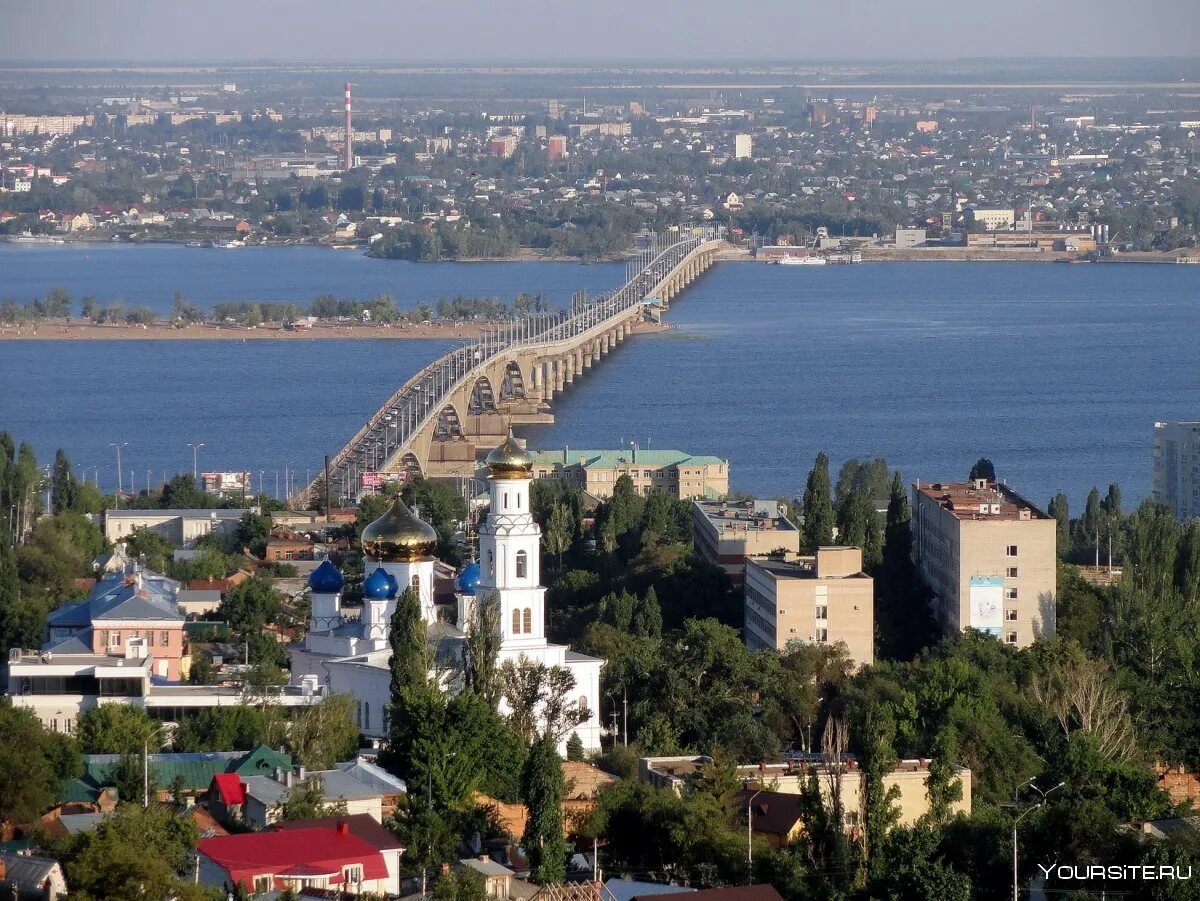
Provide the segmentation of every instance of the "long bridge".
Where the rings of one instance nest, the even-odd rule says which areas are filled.
[[[710,266],[724,242],[720,228],[706,227],[684,235],[655,236],[627,265],[626,282],[614,293],[591,298],[578,293],[567,310],[533,314],[505,324],[455,348],[417,372],[398,389],[328,463],[330,501],[336,504],[393,473],[430,476],[473,476],[478,450],[497,446],[513,424],[552,423],[551,400],[628,337],[637,324],[648,318],[656,320],[674,297]],[[291,498],[294,504],[305,504],[321,489],[322,475]]]

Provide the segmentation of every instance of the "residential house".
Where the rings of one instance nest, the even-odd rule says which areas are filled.
[[[55,859],[19,853],[0,852],[0,897],[17,901],[56,901],[67,896],[67,886],[61,865]]]
[[[510,896],[512,881],[515,874],[511,869],[490,859],[485,855],[481,855],[477,858],[459,860],[455,868],[472,870],[483,878],[486,897],[506,901]]]
[[[286,526],[277,525],[270,532],[266,542],[265,559],[269,562],[299,560],[312,560],[315,544],[310,538]]]
[[[241,818],[251,828],[262,829],[277,821],[281,807],[291,792],[311,780],[320,788],[323,803],[327,805],[344,805],[345,815],[367,814],[380,823],[383,819],[383,800],[385,795],[392,799],[405,791],[404,782],[375,767],[371,785],[340,769],[306,772],[305,768],[298,766],[292,769],[279,768],[271,775],[250,776],[241,780],[241,794],[228,781],[218,782],[219,791],[235,802],[241,797]]]
[[[240,884],[255,894],[288,889],[298,892],[308,888],[341,890],[352,895],[389,892],[389,873],[382,851],[367,840],[352,832],[347,819],[339,819],[336,824],[221,836],[201,840],[197,846],[199,883],[223,889]]]
[[[761,791],[751,787],[742,789],[736,796],[737,810],[742,811],[749,810],[751,830],[754,835],[764,837],[773,848],[779,849],[792,843],[803,830],[801,795],[770,791]]]
[[[345,823],[348,827],[350,834],[359,838],[376,848],[383,857],[387,873],[386,882],[381,890],[391,895],[401,893],[401,862],[405,848],[393,833],[367,814],[356,814],[315,819],[282,821],[271,826],[274,831],[302,830],[315,828],[336,829],[339,823]]]

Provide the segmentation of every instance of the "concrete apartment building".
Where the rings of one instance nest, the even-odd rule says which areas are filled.
[[[783,557],[751,557],[745,564],[744,599],[745,610],[744,641],[749,648],[783,650],[790,641],[831,645],[843,641],[856,666],[873,663],[873,579],[862,572],[862,550],[854,547],[820,547],[815,556],[787,559]]]
[[[646,495],[653,491],[665,491],[680,499],[701,498],[720,498],[728,493],[729,462],[714,456],[694,456],[678,450],[643,450],[635,446],[628,450],[579,450],[531,451],[534,478],[563,480],[598,499],[611,497],[617,479],[624,474],[630,477],[638,494]]]
[[[815,770],[823,798],[831,798],[836,776],[840,776],[842,805],[844,813],[843,828],[849,830],[861,825],[862,793],[862,772],[857,760],[850,754],[837,763],[822,755],[800,755],[786,763],[739,765],[738,775],[744,786],[769,787],[773,792],[800,795],[807,786],[810,772]],[[884,779],[885,789],[897,788],[896,806],[900,815],[897,825],[910,826],[929,811],[928,784],[929,774],[928,761],[923,759],[903,759]],[[658,788],[681,793],[688,779],[710,760],[709,756],[642,757],[639,761],[639,779]],[[957,765],[955,770],[962,789],[960,800],[950,805],[951,814],[971,812],[971,770]]]
[[[754,500],[736,503],[697,500],[692,502],[693,540],[696,551],[708,561],[723,568],[736,585],[742,584],[746,560],[750,557],[767,555],[780,550],[792,555],[799,555],[802,536],[798,528],[786,518],[780,504],[772,500]]]
[[[913,559],[934,594],[935,611],[947,632],[973,628],[990,634],[1009,644],[1025,648],[1038,637],[1055,634],[1056,552],[1056,521],[1004,484],[980,479],[972,483],[917,483],[913,488]]]
[[[989,231],[1012,228],[1016,221],[1015,209],[1010,208],[972,208],[967,210],[966,217],[970,224],[981,224],[984,229]]]
[[[748,159],[752,158],[752,152],[753,140],[752,135],[740,133],[735,136],[734,147],[734,159]]]
[[[1200,516],[1200,421],[1185,422],[1155,422],[1153,457],[1153,499],[1169,506],[1178,520],[1183,521]]]

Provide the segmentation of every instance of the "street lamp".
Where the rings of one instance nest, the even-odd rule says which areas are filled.
[[[1012,889],[1012,895],[1013,901],[1019,901],[1018,874],[1018,851],[1017,828],[1019,821],[1030,813],[1044,806],[1050,794],[1064,786],[1066,782],[1061,782],[1057,785],[1044,792],[1035,784],[1032,777],[1014,791],[1014,806],[1017,802],[1017,796],[1022,788],[1029,786],[1039,794],[1040,801],[1019,814],[1013,821],[1012,832],[1012,872],[1013,876]]]
[[[751,795],[747,803],[747,859],[748,865],[752,866],[752,805],[755,798],[765,790],[760,788]]]
[[[116,455],[117,475],[118,479],[117,494],[115,500],[115,508],[119,509],[120,503],[120,499],[123,489],[121,455],[121,449],[126,446],[128,442],[123,442],[119,443],[109,443],[115,449]]]
[[[193,453],[193,481],[196,482],[198,475],[198,450],[206,445],[202,442],[198,443],[188,443],[188,447],[192,449]]]
[[[149,787],[148,772],[148,748],[150,740],[164,729],[166,725],[162,724],[145,738],[143,745],[144,749],[143,760],[143,809],[148,808]]]

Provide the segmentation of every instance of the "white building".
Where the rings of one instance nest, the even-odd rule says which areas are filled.
[[[972,208],[967,210],[967,216],[971,223],[980,223],[984,229],[990,231],[1013,228],[1015,224],[1015,210],[1010,208]]]
[[[1200,421],[1185,422],[1155,422],[1153,458],[1153,498],[1171,507],[1177,519],[1181,521],[1200,516]]]
[[[365,555],[364,606],[357,620],[341,608],[342,577],[331,563],[323,563],[310,577],[311,619],[305,642],[290,649],[293,678],[315,677],[333,693],[349,693],[358,700],[359,727],[366,736],[382,738],[388,734],[387,708],[390,701],[390,650],[388,632],[398,593],[407,586],[418,590],[438,675],[445,690],[457,690],[467,625],[476,617],[476,597],[494,598],[499,605],[501,641],[497,662],[523,659],[567,668],[575,678],[578,706],[589,714],[575,730],[587,750],[600,748],[599,675],[603,662],[548,642],[545,636],[545,589],[540,583],[540,530],[528,507],[533,460],[511,436],[488,456],[490,513],[479,535],[480,564],[471,564],[459,574],[457,610],[440,612],[433,601],[435,531],[397,498],[389,512],[365,528],[361,540]]]
[[[211,533],[232,533],[243,516],[248,512],[259,513],[259,507],[241,509],[108,510],[105,514],[105,539],[111,543],[119,542],[141,527],[160,535],[177,547],[190,547],[198,538]]]
[[[734,147],[734,159],[748,159],[752,158],[752,135],[739,133],[735,136]]]

